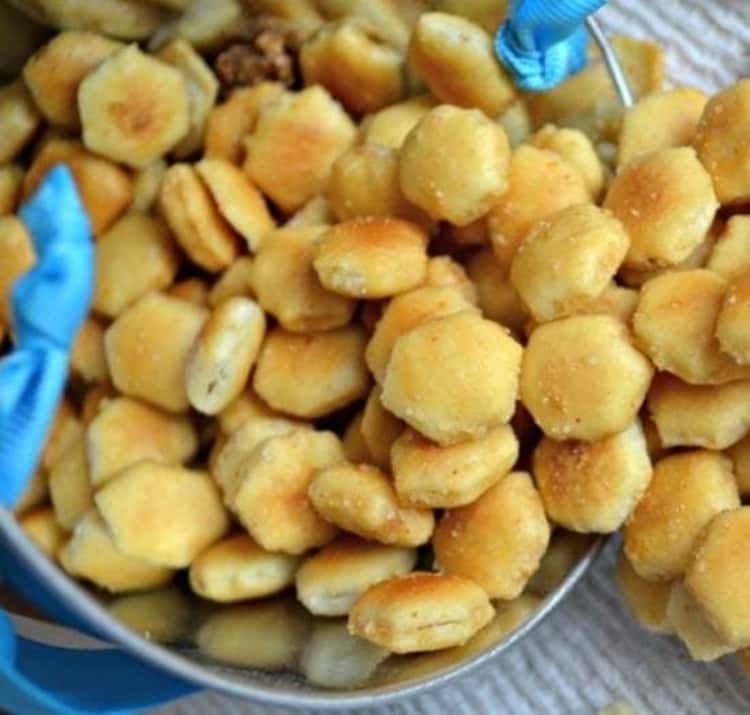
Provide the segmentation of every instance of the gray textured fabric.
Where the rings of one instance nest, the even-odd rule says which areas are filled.
[[[617,698],[631,703],[640,715],[739,715],[750,711],[750,686],[731,658],[709,665],[693,663],[676,640],[644,633],[628,616],[613,584],[614,551],[610,547],[595,568],[564,604],[532,636],[478,674],[441,691],[388,708],[360,712],[370,715],[495,715],[591,715]],[[711,92],[730,83],[738,76],[750,74],[750,0],[614,0],[599,14],[607,30],[660,41],[668,50],[668,73],[674,83],[693,85]],[[164,711],[164,715],[241,715],[277,715],[283,711],[242,702],[207,693]]]

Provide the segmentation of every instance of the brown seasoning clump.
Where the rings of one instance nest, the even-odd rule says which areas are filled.
[[[220,53],[215,60],[214,67],[219,78],[224,92],[228,94],[237,87],[252,86],[264,81],[275,81],[290,87],[295,84],[298,75],[297,66],[297,56],[303,39],[297,30],[289,23],[274,17],[261,17],[251,19],[242,33],[248,40],[233,44]]]

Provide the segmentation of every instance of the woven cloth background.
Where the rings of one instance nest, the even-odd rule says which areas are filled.
[[[750,686],[730,658],[709,665],[692,663],[681,646],[672,639],[649,635],[640,630],[627,615],[613,584],[614,549],[612,544],[568,600],[525,641],[475,675],[431,694],[390,707],[360,711],[366,715],[590,715],[617,699],[629,702],[640,715],[738,715],[750,712]],[[668,50],[669,77],[676,83],[692,85],[711,92],[743,75],[750,75],[750,0],[614,0],[598,15],[608,31],[659,40]],[[285,711],[242,702],[214,694],[204,694],[162,711],[159,715],[241,715],[279,715]]]

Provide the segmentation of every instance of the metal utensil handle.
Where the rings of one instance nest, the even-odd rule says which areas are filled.
[[[594,16],[589,16],[585,21],[589,33],[597,45],[602,55],[602,59],[615,87],[618,95],[623,105],[627,108],[631,107],[634,103],[633,95],[624,71],[613,48],[602,29],[599,23]]]

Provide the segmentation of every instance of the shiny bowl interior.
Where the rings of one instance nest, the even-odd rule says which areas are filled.
[[[0,508],[0,540],[31,578],[44,583],[53,599],[57,599],[96,634],[150,664],[200,687],[271,705],[302,708],[339,709],[386,704],[439,687],[488,663],[530,633],[572,590],[597,557],[605,540],[557,531],[537,577],[521,597],[504,605],[496,604],[499,613],[489,625],[463,646],[433,653],[399,656],[383,653],[346,633],[344,622],[310,617],[291,597],[246,605],[217,607],[188,596],[188,591],[177,586],[170,591],[140,595],[153,600],[145,612],[122,605],[125,598],[111,599],[78,584],[42,555],[27,539],[10,512]],[[218,628],[231,652],[230,657],[199,647],[202,630],[211,619],[222,624]],[[168,631],[170,643],[155,642]],[[113,614],[126,617],[128,625],[114,618]],[[134,609],[142,614],[134,619]]]

